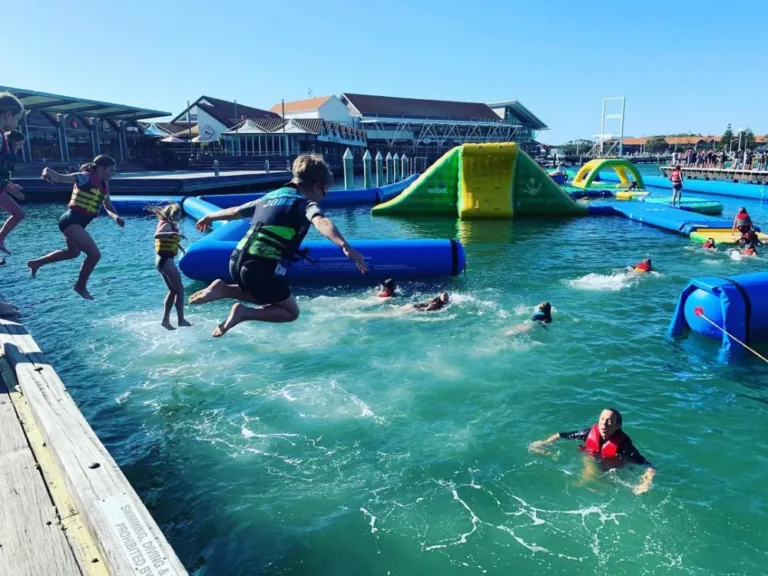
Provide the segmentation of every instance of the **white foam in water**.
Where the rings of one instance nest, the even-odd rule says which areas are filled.
[[[629,274],[624,272],[609,275],[605,275],[593,273],[588,274],[580,278],[568,281],[568,284],[572,287],[578,289],[596,291],[618,291],[635,286],[639,281],[639,275]]]

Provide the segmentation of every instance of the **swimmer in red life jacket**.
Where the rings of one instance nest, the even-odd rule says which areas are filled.
[[[747,256],[758,256],[758,251],[757,249],[761,242],[758,237],[756,232],[752,230],[747,230],[739,240],[739,243],[745,245],[740,254]]]
[[[745,207],[740,207],[737,214],[734,219],[732,231],[732,235],[737,229],[743,235],[749,231],[753,231],[754,227],[750,217]]]
[[[651,485],[656,471],[652,466],[633,444],[630,437],[622,431],[622,416],[616,408],[608,408],[601,412],[598,423],[592,426],[581,430],[557,433],[542,441],[536,441],[529,445],[529,451],[546,454],[543,448],[554,443],[559,439],[581,440],[586,443],[579,448],[585,453],[609,464],[617,463],[620,465],[626,462],[648,466],[639,484],[633,488],[633,492],[637,495],[647,492]]]
[[[631,269],[636,273],[646,273],[654,271],[652,266],[652,262],[650,258],[646,258]]]
[[[404,308],[409,310],[426,312],[439,310],[445,307],[449,301],[449,296],[447,292],[441,292],[438,296],[426,302],[411,304],[406,305]]]
[[[716,250],[716,244],[714,239],[712,238],[708,238],[704,244],[702,249],[712,250]]]
[[[396,284],[395,280],[390,278],[384,281],[382,288],[378,295],[379,298],[391,298],[395,296]]]

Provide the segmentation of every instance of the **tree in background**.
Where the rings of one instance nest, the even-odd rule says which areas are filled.
[[[664,137],[665,136],[653,136],[648,138],[645,144],[644,148],[646,152],[653,154],[658,154],[666,151],[669,147]]]
[[[733,140],[734,136],[730,122],[717,145],[717,150],[730,150]]]
[[[742,134],[742,150],[747,149],[755,149],[756,145],[754,134],[748,126]]]
[[[563,145],[558,147],[559,153],[566,156],[583,155],[587,154],[595,144],[595,142],[587,139],[582,139],[580,140],[572,140]]]

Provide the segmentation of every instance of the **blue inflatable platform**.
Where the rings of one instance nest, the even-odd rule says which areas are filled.
[[[465,270],[465,253],[462,245],[457,240],[356,240],[351,244],[364,256],[368,269],[367,277],[383,278],[392,276],[401,279],[407,279],[458,275]],[[230,256],[239,241],[248,230],[250,223],[244,219],[227,223],[191,245],[179,263],[180,270],[191,279],[208,282],[218,279],[228,282],[232,281],[229,271]],[[328,240],[306,241],[301,247],[309,249],[309,256],[315,263],[304,261],[293,264],[288,270],[287,277],[294,279],[321,278],[331,280],[362,277],[353,262],[344,255],[341,250]]]
[[[730,230],[732,226],[732,221],[723,218],[689,212],[667,205],[642,202],[620,202],[608,204],[602,204],[587,206],[588,213],[595,215],[607,215],[614,214],[623,216],[629,219],[684,235],[689,235],[693,230],[710,228],[721,229],[725,228]]]
[[[679,337],[689,331],[722,340],[721,359],[726,361],[747,352],[743,347],[716,327],[720,327],[748,346],[754,341],[768,338],[768,272],[763,272],[736,276],[729,278],[706,277],[695,279],[682,292],[674,314],[670,328],[670,336]]]
[[[688,192],[711,195],[750,199],[762,201],[768,199],[768,186],[763,185],[710,180],[705,180],[685,178],[684,182],[683,197]],[[644,176],[643,178],[646,188],[653,188],[671,190],[673,185],[667,178],[660,176]],[[614,171],[603,171],[601,175],[601,179],[608,182],[620,182],[618,177]]]
[[[462,244],[455,240],[414,239],[410,240],[356,240],[351,243],[364,257],[369,270],[365,277],[383,278],[392,276],[401,279],[425,278],[458,275],[465,270],[465,254]],[[212,224],[213,231],[191,245],[179,263],[180,270],[191,279],[208,282],[218,279],[230,282],[229,261],[231,254],[250,226],[250,221],[242,219],[230,222],[218,221]],[[294,264],[288,269],[287,277],[293,279],[322,279],[331,281],[346,278],[361,278],[361,274],[353,262],[346,257],[341,250],[328,240],[306,241],[301,247],[309,249],[309,257],[315,262],[302,261]],[[419,175],[415,175],[403,181],[383,187],[365,190],[331,191],[321,204],[326,208],[373,205],[390,199],[409,186]],[[248,194],[190,197],[184,198],[182,206],[186,215],[196,220],[207,214],[222,209],[241,205],[263,196],[263,194]]]

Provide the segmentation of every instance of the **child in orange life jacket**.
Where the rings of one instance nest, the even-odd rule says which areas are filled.
[[[704,244],[702,249],[715,250],[716,250],[716,244],[714,239],[712,238],[708,238]]]
[[[396,284],[395,280],[390,278],[384,281],[382,289],[377,296],[380,298],[390,298],[395,296]]]
[[[737,214],[734,219],[732,231],[733,234],[738,229],[741,234],[743,235],[748,231],[754,230],[754,227],[750,217],[745,207],[740,207]]]
[[[646,258],[633,267],[632,270],[637,273],[647,273],[653,271],[652,262],[650,258]]]
[[[69,174],[60,174],[48,167],[43,170],[42,177],[49,182],[73,184],[73,191],[67,210],[59,220],[59,228],[66,240],[67,248],[63,250],[57,250],[45,256],[27,262],[32,277],[35,277],[39,268],[48,264],[77,258],[84,251],[86,256],[81,268],[74,290],[85,299],[93,299],[87,288],[87,283],[101,256],[100,250],[90,235],[85,229],[99,213],[101,206],[121,229],[125,224],[124,220],[117,214],[111,202],[109,192],[109,182],[115,173],[116,161],[108,155],[99,155],[92,162],[83,165],[80,172]]]
[[[179,241],[185,237],[179,233],[177,222],[181,212],[181,207],[175,203],[171,203],[163,207],[153,207],[148,210],[157,216],[158,222],[154,236],[155,244],[155,265],[169,290],[164,302],[164,315],[161,325],[170,331],[176,329],[171,325],[170,318],[171,311],[175,304],[179,327],[192,325],[184,317],[184,290],[179,271],[175,263],[174,258],[179,250],[185,252]]]
[[[9,217],[0,228],[0,251],[10,254],[9,250],[5,247],[5,239],[24,217],[24,213],[14,199],[23,200],[20,186],[10,181],[13,169],[18,159],[18,153],[25,139],[16,129],[25,109],[20,101],[9,92],[0,93],[0,208],[9,213]]]
[[[590,427],[575,431],[555,433],[545,440],[532,442],[529,446],[529,450],[536,453],[546,454],[545,447],[554,443],[559,439],[574,439],[586,442],[580,449],[590,456],[597,458],[609,466],[628,462],[648,466],[639,484],[633,488],[633,492],[637,495],[647,492],[651,486],[655,471],[652,466],[633,444],[631,438],[622,431],[623,418],[616,408],[608,408],[601,412],[598,422]]]

